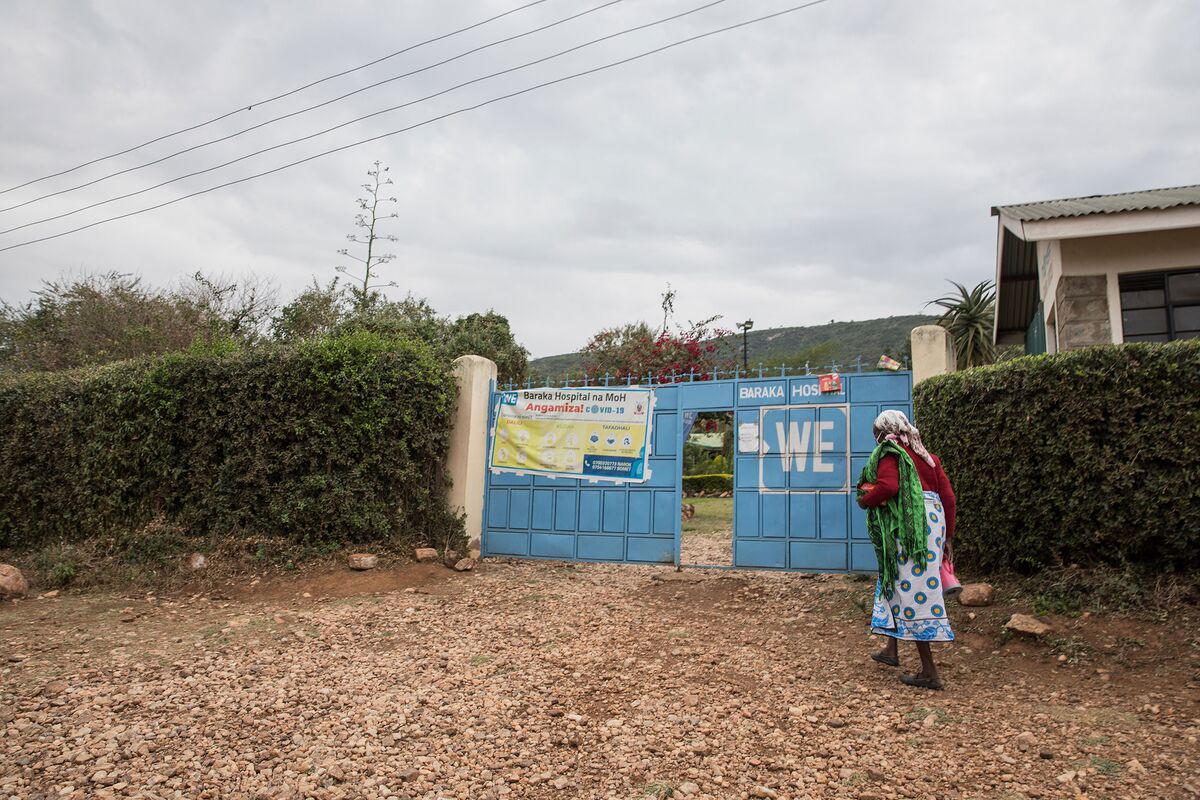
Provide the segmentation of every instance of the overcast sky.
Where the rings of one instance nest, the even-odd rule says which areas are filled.
[[[657,316],[658,294],[671,282],[680,318],[754,319],[758,329],[918,312],[953,279],[971,284],[994,274],[995,204],[1200,183],[1200,4],[1191,0],[1020,0],[990,4],[960,0],[830,0],[817,6],[456,116],[251,181],[50,241],[0,252],[0,298],[20,301],[43,280],[68,272],[119,269],[165,285],[195,271],[270,278],[286,300],[312,280],[333,277],[366,172],[376,158],[391,167],[399,217],[385,227],[399,238],[385,275],[449,316],[495,308],[536,357],[577,349],[600,327]],[[603,4],[608,0],[551,0],[268,104],[258,101],[519,6],[528,0],[337,2],[235,0],[196,3],[6,0],[0,30],[0,190],[252,104],[223,122],[0,196],[2,208],[128,168]],[[697,7],[703,0],[624,0],[578,19],[143,169],[0,214],[2,230],[137,190],[624,29]],[[728,0],[687,17],[609,41],[121,201],[0,236],[3,247],[159,203],[705,31],[795,5],[800,0]]]

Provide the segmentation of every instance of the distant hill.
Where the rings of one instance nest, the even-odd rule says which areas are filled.
[[[844,366],[862,357],[864,365],[873,365],[882,353],[898,359],[908,354],[908,338],[912,328],[934,322],[936,317],[925,315],[910,315],[860,321],[834,322],[824,325],[751,330],[748,337],[749,361],[752,367],[761,363],[768,366],[777,366],[783,362],[812,357],[822,363],[813,363],[813,368],[827,365],[832,361]],[[559,377],[583,370],[583,357],[578,352],[534,359],[530,363],[531,372],[544,377]],[[740,357],[742,341],[738,334],[723,340],[730,348],[735,348]]]

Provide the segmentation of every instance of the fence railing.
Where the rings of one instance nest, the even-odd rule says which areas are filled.
[[[746,370],[737,365],[731,370],[698,371],[694,370],[650,373],[644,375],[627,372],[612,375],[608,373],[601,375],[576,375],[559,379],[539,377],[532,377],[522,383],[507,383],[499,388],[507,390],[539,387],[562,388],[576,388],[618,386],[647,386],[699,381],[810,376],[831,373],[862,373],[895,371],[879,369],[877,357],[865,359],[861,355],[852,361],[841,363],[837,361],[816,365],[806,362],[801,366],[782,364],[775,368],[761,363]],[[901,364],[904,370],[911,369],[906,357]]]

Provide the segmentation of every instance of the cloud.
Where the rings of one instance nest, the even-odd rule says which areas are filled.
[[[505,314],[536,356],[576,349],[599,327],[657,317],[658,293],[671,282],[681,317],[755,318],[758,328],[917,312],[952,279],[970,283],[991,276],[994,264],[994,204],[1199,182],[1193,112],[1200,106],[1200,63],[1190,53],[1200,9],[1188,3],[1135,4],[1089,0],[987,6],[942,0],[914,5],[833,0],[820,6],[459,116],[254,181],[53,241],[0,253],[0,296],[12,301],[65,269],[125,269],[164,284],[197,269],[257,273],[278,282],[285,295],[333,274],[366,170],[376,158],[391,166],[399,216],[387,228],[401,238],[387,275],[448,314],[493,308]],[[516,6],[518,2],[404,4],[256,2],[179,5],[146,1],[122,4],[17,3],[7,10],[0,45],[10,57],[0,92],[0,189],[209,117]],[[1,229],[136,189],[698,4],[673,0],[618,3],[573,22],[99,185],[0,215]],[[546,80],[787,5],[779,0],[741,0],[478,85],[202,176],[50,224],[0,236],[0,246],[165,200]],[[194,144],[599,4],[556,0],[127,156],[0,197],[18,201]]]

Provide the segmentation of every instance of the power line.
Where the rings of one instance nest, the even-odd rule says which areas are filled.
[[[640,60],[686,44],[759,23],[825,3],[830,0],[811,0],[806,3],[685,38],[632,56],[558,78],[547,81],[430,118],[421,122],[315,154],[275,168],[190,193],[168,201],[104,219],[55,234],[2,247],[1,252],[55,239],[105,224],[169,206],[187,199],[270,175],[320,158],[414,130],[436,122],[526,94]]]
[[[0,231],[2,235],[71,216],[104,205],[138,196],[178,181],[215,171],[265,153],[315,138],[370,118],[411,106],[473,84],[549,61],[607,40],[676,20],[724,3],[729,0],[712,0],[701,5],[651,22],[621,30],[528,62],[464,82],[411,101],[367,114],[310,134],[260,149],[219,164],[171,178],[150,186],[86,205],[66,212],[14,226]]]
[[[609,0],[600,5],[568,16],[551,23],[470,49],[464,52],[418,69],[384,79],[325,101],[262,122],[222,137],[197,144],[136,166],[113,172],[81,184],[45,194],[11,206],[0,209],[0,213],[18,209],[39,201],[95,185],[109,179],[161,163],[176,157],[208,146],[226,141],[282,120],[324,107],[377,87],[436,68],[487,49],[504,44],[553,28],[616,4],[624,0]]]
[[[2,190],[1,195],[48,179],[65,175],[91,165],[132,152],[163,140],[213,124],[236,114],[283,99],[317,85],[375,65],[413,50],[477,28],[510,15],[543,3],[548,0],[533,0],[525,4],[456,30],[422,41],[355,67],[324,77],[288,91],[235,109],[203,122],[165,134],[129,148],[90,160],[56,173],[48,174]]]

